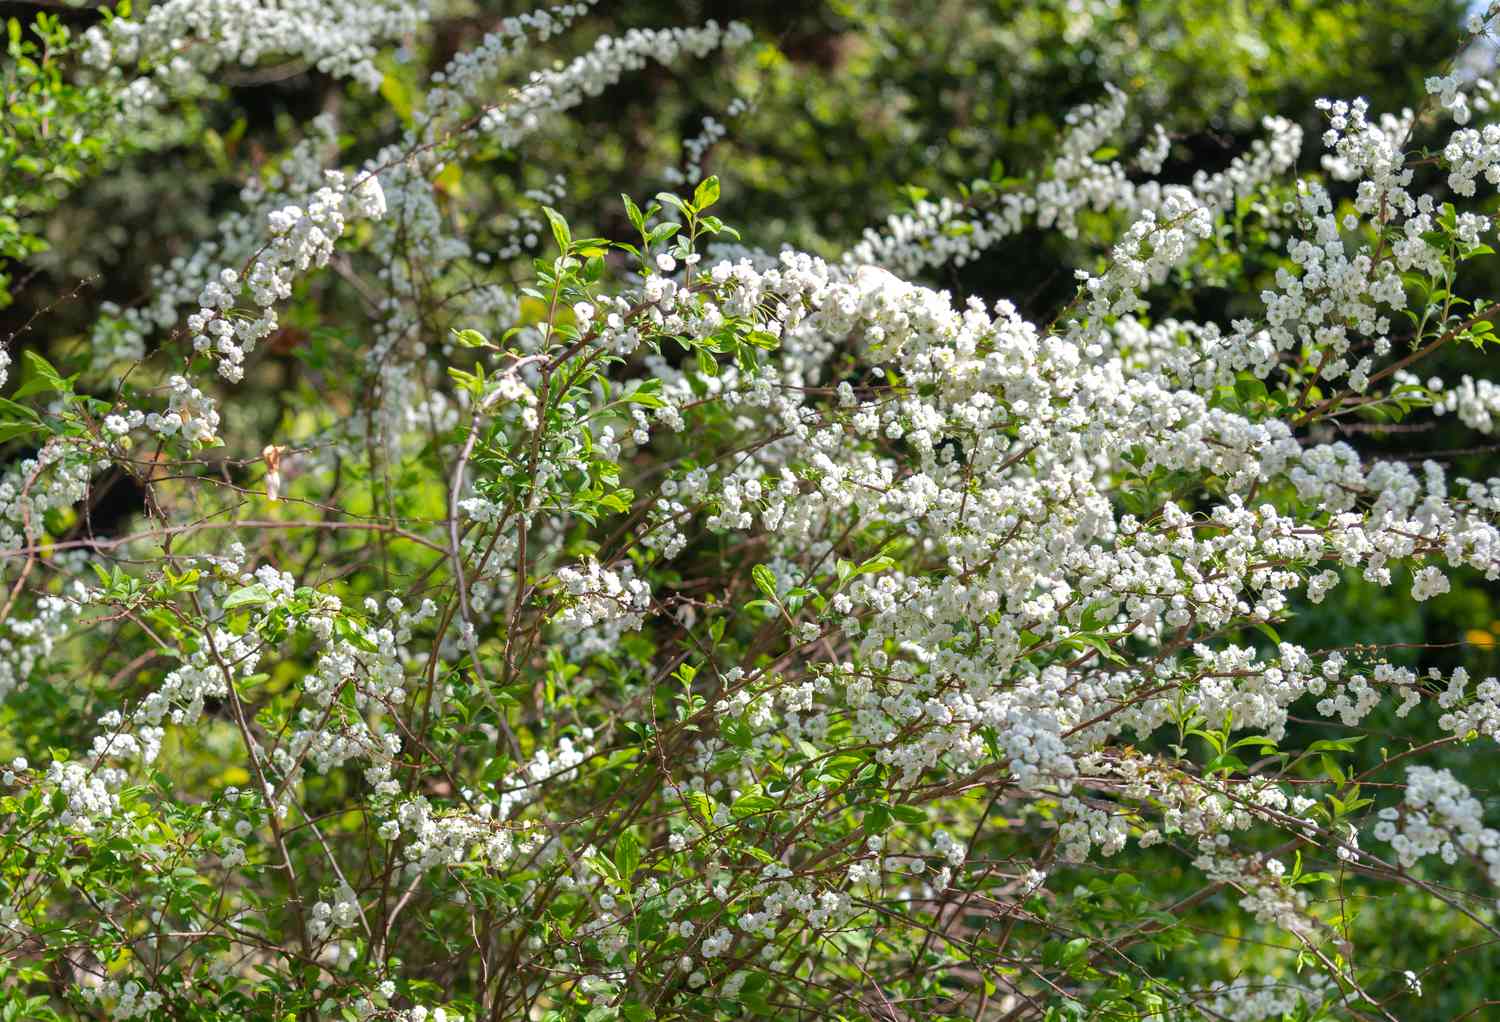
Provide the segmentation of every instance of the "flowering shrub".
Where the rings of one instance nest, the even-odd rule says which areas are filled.
[[[99,304],[77,343],[44,343],[47,309],[0,348],[6,465],[0,484],[0,987],[6,1018],[463,1020],[712,1018],[1361,1019],[1419,1017],[1423,993],[1497,933],[1500,829],[1462,767],[1500,737],[1500,684],[1391,641],[1333,644],[1304,627],[1340,589],[1385,590],[1405,608],[1500,579],[1500,479],[1460,477],[1402,445],[1411,424],[1441,422],[1486,454],[1500,396],[1483,369],[1500,303],[1485,293],[1500,172],[1500,121],[1471,60],[1488,52],[1486,15],[1408,110],[1374,110],[1361,98],[1320,100],[1321,139],[1280,115],[1219,170],[1174,179],[1172,132],[1134,118],[1128,93],[1112,87],[1070,112],[1048,158],[1026,177],[991,176],[873,224],[839,256],[760,246],[754,223],[729,224],[706,154],[735,130],[713,119],[684,142],[679,191],[609,200],[629,230],[591,237],[576,225],[603,220],[557,180],[505,197],[489,176],[632,71],[731,59],[754,35],[737,22],[604,35],[565,60],[531,60],[530,49],[578,30],[587,1],[505,18],[412,94],[384,62],[431,23],[422,4],[162,2],[71,31],[55,18],[10,33],[27,88],[102,140],[63,146],[31,119],[0,150],[70,167],[208,130],[191,110],[225,69],[287,60],[325,73],[336,95],[387,94],[403,124],[390,138],[338,120],[337,103],[300,123],[296,143],[244,176],[231,212],[157,267],[140,302]],[[1075,241],[1074,297],[1044,317],[922,283],[1031,231]],[[1417,962],[1358,916],[1410,904],[1449,920],[1447,953]],[[1235,295],[1224,318],[1180,319],[1181,296],[1216,288]],[[108,525],[94,517],[111,488],[139,495],[132,513]],[[0,254],[21,258],[42,235],[12,218]]]

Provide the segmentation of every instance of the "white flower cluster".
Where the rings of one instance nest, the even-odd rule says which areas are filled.
[[[433,80],[436,87],[428,92],[428,138],[455,126],[456,115],[472,105],[482,106],[476,131],[510,148],[542,127],[551,118],[600,93],[630,71],[644,67],[650,59],[665,65],[685,54],[701,57],[717,49],[738,47],[752,38],[748,28],[736,21],[722,27],[712,19],[700,27],[653,30],[634,29],[618,37],[602,36],[591,50],[560,69],[532,72],[525,84],[512,91],[503,103],[489,103],[495,70],[507,66],[504,58],[525,41],[527,32],[553,32],[587,10],[588,4],[574,2],[550,11],[534,12],[529,19],[516,18],[515,31],[492,33],[480,46],[458,58]]]
[[[845,258],[850,264],[874,264],[904,275],[951,263],[961,266],[1030,225],[1053,227],[1069,238],[1077,234],[1077,215],[1085,210],[1118,212],[1135,221],[1148,214],[1171,219],[1173,209],[1203,206],[1212,214],[1233,210],[1236,199],[1253,194],[1294,167],[1301,149],[1302,129],[1285,118],[1268,117],[1263,122],[1266,138],[1254,141],[1249,152],[1236,157],[1225,170],[1211,174],[1200,169],[1190,186],[1131,181],[1120,161],[1099,162],[1093,157],[1105,141],[1121,129],[1127,109],[1124,93],[1111,89],[1107,102],[1082,106],[1067,115],[1068,130],[1051,165],[1050,175],[1031,192],[1008,190],[993,196],[994,207],[977,214],[972,207],[991,192],[978,192],[966,203],[947,198],[917,201],[910,213],[891,215],[880,230],[869,228]],[[1170,139],[1158,124],[1136,161],[1147,174],[1157,174],[1170,149]]]
[[[201,83],[228,66],[254,67],[269,57],[301,59],[336,77],[353,77],[372,90],[378,88],[383,76],[372,62],[381,44],[407,36],[427,20],[428,5],[407,0],[156,0],[137,18],[117,17],[88,28],[83,35],[85,62],[96,68],[143,66],[152,73],[142,101],[158,102],[167,95]]]
[[[446,113],[459,111],[467,104],[480,104],[487,100],[496,69],[508,66],[533,39],[542,42],[560,33],[594,6],[598,0],[577,0],[550,8],[541,8],[505,18],[476,45],[457,53],[443,70],[432,76],[432,87],[426,94],[426,112],[435,120]]]
[[[1097,277],[1078,270],[1087,297],[1087,309],[1095,331],[1102,331],[1109,318],[1139,311],[1142,306],[1141,292],[1151,286],[1163,283],[1168,272],[1191,254],[1197,242],[1212,235],[1212,219],[1208,210],[1190,199],[1173,196],[1164,203],[1160,216],[1147,209],[1126,231],[1112,252],[1112,264],[1104,275]]]
[[[36,600],[28,617],[12,617],[0,625],[0,700],[21,687],[36,667],[44,662],[70,630],[73,620],[73,605],[60,597],[48,595]],[[1,493],[5,484],[0,484]]]
[[[1465,373],[1456,386],[1445,388],[1433,384],[1442,384],[1442,380],[1433,380],[1429,385],[1431,390],[1443,390],[1433,407],[1434,414],[1453,414],[1468,427],[1484,434],[1493,434],[1497,427],[1496,419],[1500,414],[1500,387],[1490,380],[1478,380]]]
[[[1412,766],[1407,769],[1405,795],[1400,806],[1381,808],[1373,833],[1376,839],[1390,844],[1401,866],[1411,868],[1422,858],[1436,854],[1447,864],[1454,865],[1462,852],[1481,862],[1492,884],[1500,885],[1500,831],[1484,826],[1482,805],[1450,771],[1423,766]]]
[[[1461,125],[1467,124],[1472,116],[1466,95],[1462,90],[1462,81],[1457,73],[1450,73],[1444,76],[1431,76],[1426,79],[1425,88],[1429,95],[1439,96],[1442,107],[1449,110],[1455,123]]]
[[[110,978],[95,984],[80,984],[78,992],[85,1002],[92,1005],[108,1003],[109,1018],[117,1022],[125,1022],[132,1019],[145,1019],[160,1011],[165,1002],[165,997],[159,990],[150,989],[133,979],[122,981]]]
[[[1286,867],[1279,859],[1267,856],[1226,853],[1221,850],[1219,854],[1205,853],[1195,860],[1195,864],[1209,879],[1233,885],[1243,893],[1240,906],[1253,913],[1259,921],[1275,923],[1280,929],[1301,936],[1309,935],[1315,924],[1307,914],[1307,895],[1285,881]]]
[[[119,799],[114,790],[125,780],[125,773],[117,768],[91,769],[89,764],[77,761],[53,761],[49,766],[45,779],[46,783],[62,795],[63,807],[56,817],[56,826],[70,828],[84,834],[94,833],[101,823],[112,817],[119,806]]]
[[[791,465],[818,466],[819,487],[782,492],[776,545],[790,555],[825,530],[825,515],[863,509],[937,530],[955,563],[986,563],[985,580],[920,582],[891,575],[855,582],[842,595],[841,627],[856,634],[874,672],[898,671],[899,688],[886,693],[866,672],[847,665],[845,699],[876,712],[854,718],[883,760],[915,772],[943,758],[979,763],[986,755],[974,729],[991,726],[1023,784],[1057,782],[1074,773],[1066,723],[1095,716],[1101,701],[1128,704],[1106,727],[1149,730],[1168,719],[1173,707],[1163,700],[1132,700],[1129,672],[1082,682],[1057,668],[1010,681],[998,691],[982,681],[1013,669],[1021,629],[1047,633],[1060,625],[1058,610],[1074,591],[1122,610],[1142,635],[1161,635],[1190,622],[1216,628],[1243,614],[1269,621],[1307,577],[1291,566],[1313,567],[1329,552],[1388,580],[1388,562],[1436,547],[1450,561],[1493,573],[1500,542],[1492,524],[1444,499],[1444,483],[1429,472],[1426,483],[1404,466],[1386,462],[1363,471],[1346,445],[1300,448],[1280,423],[1252,424],[1145,379],[1128,380],[1117,364],[1089,362],[1070,342],[1043,340],[1007,308],[993,321],[972,307],[960,313],[932,293],[864,272],[847,279],[826,265],[786,254],[777,269],[758,273],[745,264],[714,274],[755,302],[771,299],[786,315],[788,359],[812,350],[816,336],[860,336],[872,347],[897,353],[904,380],[935,387],[932,398],[911,397],[862,409],[845,424],[810,424],[794,403],[767,390],[767,414],[795,436],[762,456],[763,472],[781,474]],[[1339,510],[1327,531],[1309,531],[1265,505],[1252,511],[1232,495],[1203,524],[1167,503],[1153,529],[1090,509],[1094,463],[1081,452],[1131,449],[1150,436],[1145,471],[1156,464],[1218,473],[1238,489],[1284,473],[1307,497]],[[1204,670],[1245,677],[1233,686],[1209,679],[1191,690],[1206,716],[1219,720],[1227,710],[1240,725],[1279,729],[1291,702],[1324,684],[1306,651],[1289,646],[1278,664],[1255,665],[1204,647]],[[860,455],[841,463],[827,457],[862,431],[902,436],[924,454],[925,469],[894,485],[891,470]],[[745,497],[763,505],[780,487],[750,475],[723,481],[716,528],[749,528]],[[1116,552],[1094,545],[1086,561],[1070,567],[1046,523],[1064,513],[1077,523],[1095,521]],[[1355,679],[1325,710],[1361,718],[1375,705],[1381,687],[1417,689],[1377,674],[1376,686]],[[938,458],[937,436],[967,437],[967,464],[945,463]],[[978,612],[986,654],[965,655],[951,637],[972,627]],[[1447,577],[1430,564],[1417,573],[1417,596],[1440,591]],[[1068,470],[1073,497],[1045,494],[1039,479],[1055,479]],[[897,732],[921,720],[929,728],[903,744],[888,745]],[[998,432],[1014,416],[1021,422],[1019,443],[1006,444]],[[889,642],[916,657],[891,664],[882,649]],[[1092,727],[1074,741],[1097,742],[1109,733]],[[1331,583],[1320,566],[1313,575],[1320,595]],[[871,488],[889,495],[875,508],[868,501]],[[1249,568],[1267,557],[1287,568]],[[857,621],[866,606],[876,617]]]
[[[1195,999],[1212,1018],[1228,1022],[1275,1022],[1306,1008],[1316,1009],[1338,998],[1338,993],[1326,976],[1314,974],[1307,979],[1296,977],[1278,978],[1240,978],[1230,982],[1218,982],[1195,992]]]
[[[243,378],[245,356],[278,327],[275,305],[290,296],[295,275],[327,264],[350,215],[376,219],[385,215],[387,206],[383,191],[373,171],[367,171],[351,189],[341,171],[325,171],[325,183],[302,205],[292,204],[271,211],[266,218],[268,245],[255,256],[243,280],[260,314],[230,318],[242,281],[236,270],[225,268],[199,294],[200,309],[186,319],[193,348],[216,359],[220,375],[234,383]]]
[[[174,375],[167,380],[168,406],[164,412],[148,412],[141,422],[154,433],[163,437],[180,436],[194,443],[209,445],[216,443],[220,422],[218,407],[215,402],[181,375]],[[133,425],[134,419],[121,417],[127,429]]]
[[[517,828],[504,826],[492,803],[481,803],[475,812],[435,812],[427,798],[417,798],[402,802],[378,830],[382,839],[390,841],[403,836],[407,839],[402,848],[406,871],[414,875],[436,867],[458,865],[477,858],[498,870],[506,867],[517,854],[528,854],[536,850],[542,839],[533,829],[517,833]]]
[[[567,601],[554,620],[557,625],[570,630],[586,630],[606,623],[615,625],[623,632],[638,627],[651,603],[651,592],[647,583],[634,577],[634,567],[627,563],[617,572],[600,566],[596,560],[590,559],[581,568],[562,567],[556,573]]]
[[[100,466],[96,454],[61,444],[47,444],[33,457],[22,458],[0,478],[0,548],[11,549],[26,546],[40,536],[44,517],[50,510],[70,507],[85,496],[91,476]]]
[[[1448,185],[1459,196],[1471,197],[1476,194],[1476,180],[1482,176],[1489,184],[1500,186],[1500,125],[1487,124],[1481,129],[1466,129],[1453,133],[1443,151],[1443,157],[1449,169]]]
[[[352,890],[346,888],[339,892],[337,902],[319,901],[312,906],[309,927],[309,934],[312,939],[321,941],[324,937],[339,930],[349,928],[362,919],[362,911],[357,897]]]

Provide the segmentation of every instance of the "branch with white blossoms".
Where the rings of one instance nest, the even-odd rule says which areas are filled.
[[[0,479],[0,695],[28,753],[0,772],[0,947],[47,967],[49,1005],[126,1019],[235,1013],[393,1020],[799,1016],[1037,1018],[1070,1001],[1115,1017],[1251,1017],[1304,1010],[1358,1018],[1404,958],[1353,953],[1345,901],[1393,889],[1437,900],[1460,926],[1493,930],[1468,894],[1422,873],[1470,857],[1495,880],[1500,844],[1453,751],[1500,737],[1500,681],[1405,642],[1330,639],[1328,621],[1374,590],[1407,617],[1500,576],[1500,481],[1407,455],[1393,430],[1366,444],[1345,420],[1382,410],[1485,436],[1500,402],[1480,363],[1450,364],[1450,347],[1492,343],[1491,312],[1459,267],[1487,257],[1492,220],[1471,197],[1499,162],[1487,132],[1328,100],[1323,171],[1295,180],[1301,130],[1279,118],[1222,172],[1163,185],[1175,140],[1158,124],[1128,159],[1099,153],[1126,125],[1123,92],[1074,111],[1035,187],[980,201],[923,203],[837,257],[763,250],[724,247],[718,178],[624,211],[630,240],[578,236],[560,212],[577,190],[542,158],[549,128],[637,69],[702,56],[749,75],[740,25],[623,32],[556,60],[540,45],[592,12],[575,2],[504,19],[432,78],[387,130],[348,122],[358,171],[342,170],[333,118],[320,118],[208,238],[152,273],[144,303],[100,318],[89,364],[70,376],[31,351],[12,399],[17,456]],[[378,46],[427,29],[419,7],[167,3],[97,30],[98,59],[180,69],[183,83],[279,52],[373,84]],[[1034,228],[1076,239],[1090,210],[1119,225],[1067,306],[1038,313],[905,280]],[[1223,921],[1265,949],[1266,980],[1140,966],[1145,941],[1172,954]],[[267,411],[254,407],[256,359],[286,320],[322,330]],[[136,487],[141,516],[103,522],[102,493]],[[1114,15],[1102,2],[1059,14],[1065,33]],[[1292,200],[1241,232],[1242,207],[1274,195]],[[1406,761],[1399,804],[1374,809],[1393,764]],[[1404,741],[1378,757],[1353,737],[1380,727]],[[1466,85],[1441,80],[1437,99],[1461,118]],[[159,340],[186,318],[185,368]],[[1433,130],[1442,156],[1414,159],[1412,137]],[[1359,845],[1370,832],[1396,850],[1394,867]],[[695,161],[722,131],[713,125],[683,150]]]
[[[138,17],[113,16],[83,32],[84,63],[96,69],[142,70],[147,73],[126,87],[133,96],[130,105],[139,108],[162,105],[170,96],[200,90],[228,67],[254,68],[270,57],[306,62],[327,74],[355,79],[371,90],[379,89],[383,75],[373,62],[381,45],[409,36],[429,19],[426,6],[402,0],[202,0],[156,0]]]

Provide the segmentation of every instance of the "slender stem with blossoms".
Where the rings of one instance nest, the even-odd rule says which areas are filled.
[[[1174,140],[1115,88],[1074,110],[1035,173],[912,204],[836,255],[757,247],[756,223],[725,224],[706,154],[735,133],[710,117],[685,149],[683,192],[579,204],[563,176],[500,209],[479,179],[636,70],[727,61],[754,41],[744,25],[715,23],[602,37],[528,70],[532,48],[573,33],[594,5],[579,1],[506,19],[409,97],[399,133],[374,138],[329,106],[241,189],[233,212],[153,271],[138,303],[99,303],[82,344],[46,347],[46,314],[1,347],[0,702],[0,1002],[3,1018],[188,1020],[1027,1019],[1406,1019],[1453,961],[1500,938],[1500,819],[1448,758],[1500,739],[1500,680],[1428,666],[1398,643],[1320,644],[1295,627],[1341,586],[1362,585],[1406,606],[1500,579],[1500,478],[1459,478],[1399,447],[1402,424],[1443,421],[1485,446],[1500,411],[1500,386],[1454,355],[1493,348],[1500,298],[1469,287],[1494,254],[1500,127],[1471,58],[1487,52],[1488,14],[1475,16],[1463,51],[1404,112],[1328,98],[1315,173],[1296,122],[1277,116],[1220,173],[1166,181]],[[213,89],[224,68],[316,67],[340,88],[382,89],[385,51],[425,32],[436,15],[421,3],[162,2],[53,39],[86,96],[134,124],[157,125]],[[1056,232],[1075,243],[1074,295],[1042,316],[922,283],[1024,232]],[[1446,957],[1396,971],[1350,936],[1364,906],[1405,896],[1452,920]],[[1173,318],[1224,250],[1269,266],[1223,320]],[[298,375],[273,419],[246,416],[236,403],[299,329]],[[91,509],[112,486],[141,494],[117,531],[96,531]],[[606,204],[629,233],[582,237]],[[1232,953],[1189,957],[1237,941],[1257,945],[1253,971]],[[1375,757],[1383,719],[1413,725]]]

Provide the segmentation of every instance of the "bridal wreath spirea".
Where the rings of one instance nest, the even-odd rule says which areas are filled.
[[[739,22],[605,32],[591,1],[502,16],[407,0],[164,0],[11,25],[6,101],[18,123],[0,154],[40,181],[49,166],[208,145],[218,177],[181,187],[180,235],[131,300],[75,280],[40,298],[26,270],[80,175],[59,173],[28,205],[0,206],[1,293],[28,314],[0,351],[0,1017],[7,1019],[528,1022],[676,1019],[1288,1020],[1492,1017],[1481,999],[1430,1014],[1446,973],[1500,938],[1500,812],[1486,788],[1500,749],[1500,682],[1455,653],[1466,626],[1411,643],[1389,629],[1446,601],[1484,601],[1500,575],[1500,476],[1492,477],[1500,393],[1493,374],[1500,135],[1487,11],[1454,26],[1454,59],[1413,73],[1409,108],[1379,109],[1352,95],[1262,117],[1258,138],[1187,174],[1173,130],[1139,116],[1129,80],[1098,90],[1059,121],[1038,162],[930,197],[814,253],[782,244],[772,225],[726,221],[739,126],[758,115],[767,44]],[[687,84],[731,67],[743,96],[690,124],[674,168],[634,167],[609,195],[574,190],[556,131],[634,75]],[[968,295],[973,269],[1025,237],[1055,266],[1064,300]],[[302,73],[324,83],[314,110],[280,110],[278,150],[241,143],[233,105]],[[1060,4],[1075,40],[1122,9],[1102,1]],[[1403,944],[1404,914],[1446,926],[1441,947]],[[510,193],[491,184],[516,163],[546,170]]]

